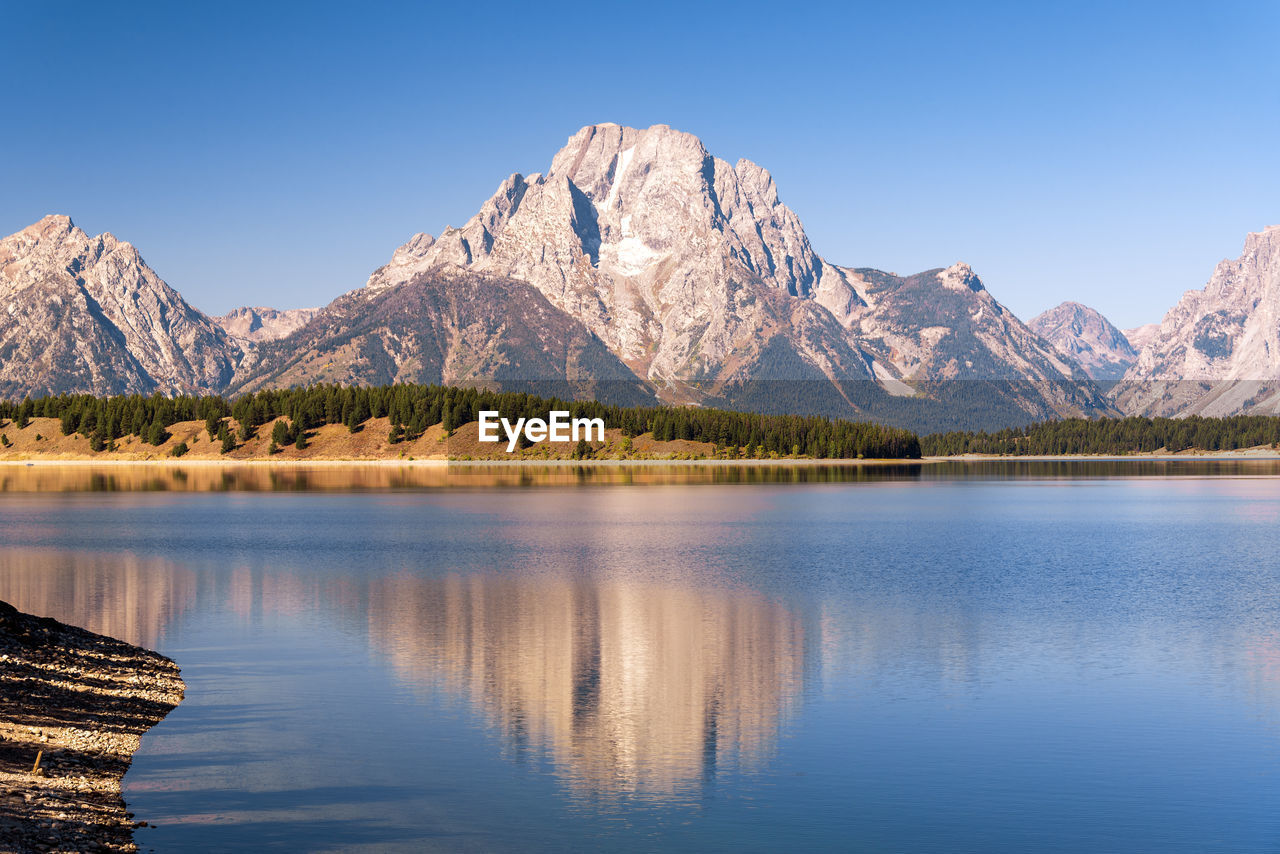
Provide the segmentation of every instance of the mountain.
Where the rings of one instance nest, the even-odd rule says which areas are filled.
[[[583,322],[638,375],[660,388],[665,398],[679,403],[720,394],[770,368],[770,363],[798,359],[825,383],[875,379],[867,358],[850,345],[839,323],[812,298],[817,292],[848,291],[841,274],[814,254],[796,216],[779,202],[770,174],[745,160],[734,166],[710,156],[697,138],[660,125],[644,131],[602,124],[581,129],[555,157],[546,175],[511,175],[463,228],[446,230],[437,240],[418,234],[367,285],[374,291],[393,286],[419,270],[449,267],[513,278],[532,284],[557,307]]]
[[[242,307],[212,319],[230,336],[245,345],[252,345],[285,337],[307,323],[320,310],[316,308],[281,310],[265,307]]]
[[[1112,394],[1124,412],[1148,415],[1223,415],[1239,413],[1280,413],[1280,225],[1247,236],[1241,257],[1220,262],[1203,290],[1187,292],[1162,320],[1157,334],[1144,346],[1137,362]]]
[[[258,345],[255,362],[234,382],[232,392],[324,382],[363,385],[403,382],[481,386],[567,398],[593,398],[626,405],[657,404],[651,390],[614,356],[587,327],[555,308],[532,286],[512,279],[442,270],[417,274],[395,288],[379,290],[357,289],[323,308],[305,325],[286,337]]]
[[[889,366],[911,387],[940,405],[932,411],[919,406],[905,421],[924,430],[1005,426],[1060,416],[1108,414],[1111,407],[1081,367],[1049,346],[989,293],[968,264],[958,264],[905,277],[870,269],[843,270],[857,289],[861,303],[848,313],[848,328],[875,357],[876,371],[891,391],[895,388],[883,366]]]
[[[1119,380],[1137,360],[1138,352],[1125,335],[1096,310],[1076,302],[1065,302],[1031,319],[1027,326],[1054,346],[1058,351],[1078,362],[1093,379],[1101,381]]]
[[[1160,323],[1149,323],[1141,326],[1123,330],[1123,334],[1135,352],[1140,354],[1145,347],[1159,335]]]
[[[988,293],[964,264],[909,277],[837,266],[817,256],[795,213],[782,203],[769,172],[745,159],[733,165],[709,154],[698,138],[660,124],[644,130],[604,124],[585,127],[569,139],[544,174],[513,174],[462,228],[447,228],[438,238],[418,233],[364,287],[371,295],[392,290],[426,271],[451,270],[528,282],[555,307],[583,323],[636,374],[656,388],[662,400],[882,418],[901,423],[945,423],[945,408],[967,401],[963,427],[1111,411],[1078,364],[1047,346]]]
[[[231,379],[241,352],[222,328],[187,303],[150,268],[132,245],[107,234],[90,237],[65,216],[50,216],[0,241],[0,372],[0,398],[68,392],[97,394],[205,391],[223,387]]]
[[[697,137],[661,125],[640,129],[602,124],[585,127],[567,141],[544,174],[513,174],[464,226],[412,237],[360,287],[320,310],[239,309],[214,321],[189,306],[145,266],[131,247],[109,236],[90,239],[63,218],[46,221],[6,241],[6,284],[13,324],[0,330],[10,355],[1,392],[17,397],[28,391],[236,391],[320,381],[374,383],[404,380],[474,384],[636,403],[651,401],[880,420],[920,430],[993,428],[1059,416],[1109,414],[1115,411],[1077,362],[1045,342],[996,300],[966,264],[906,276],[833,264],[816,254],[797,215],[781,201],[770,172],[745,159],[732,164],[711,155]],[[47,365],[39,357],[45,351],[61,355]],[[60,306],[82,295],[75,312]],[[65,293],[52,309],[47,295]]]

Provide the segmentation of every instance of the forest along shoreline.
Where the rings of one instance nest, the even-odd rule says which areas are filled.
[[[40,459],[144,462],[170,460],[321,462],[514,461],[649,461],[902,460],[1013,457],[1029,458],[1209,456],[1249,450],[1256,456],[1280,451],[1279,416],[1070,418],[989,431],[968,429],[920,436],[903,427],[811,415],[773,415],[691,406],[622,406],[587,400],[572,401],[472,388],[399,384],[374,387],[323,385],[246,394],[231,400],[215,395],[97,397],[69,394],[0,402],[0,462]],[[552,441],[546,428],[553,416],[601,425],[574,441]],[[481,434],[480,419],[486,416],[528,426],[504,444]]]
[[[271,434],[293,429],[286,417],[279,417],[247,432],[232,418],[222,424],[224,435],[251,434],[228,444],[201,421],[171,422],[157,445],[130,434],[96,450],[91,437],[75,432],[63,435],[59,419],[35,417],[21,425],[0,421],[0,464],[121,463],[232,465],[244,464],[325,465],[345,464],[442,465],[466,462],[611,464],[692,462],[742,464],[837,464],[916,461],[922,462],[1006,459],[1044,460],[1117,458],[1164,459],[1275,458],[1280,455],[1280,417],[1185,420],[1168,427],[1160,421],[1130,425],[1129,420],[1054,422],[994,433],[956,433],[925,436],[904,455],[807,456],[796,443],[782,451],[759,444],[742,446],[678,438],[657,438],[652,431],[632,436],[617,428],[606,428],[603,440],[579,444],[546,442],[506,452],[504,445],[480,442],[477,422],[465,422],[446,431],[441,424],[432,425],[414,439],[387,440],[396,429],[387,418],[371,418],[357,425],[327,424],[307,430],[303,444],[277,445]]]
[[[127,811],[120,785],[143,735],[181,702],[185,691],[177,664],[163,655],[49,619],[22,613],[0,601],[0,754],[0,850],[15,852],[136,852],[133,829],[144,824]]]

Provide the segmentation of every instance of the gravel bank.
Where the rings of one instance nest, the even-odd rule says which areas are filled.
[[[143,823],[126,811],[120,783],[143,734],[182,700],[184,687],[175,663],[159,654],[55,621],[23,614],[0,601],[0,852],[134,852],[133,828]],[[41,750],[39,773],[31,770]]]

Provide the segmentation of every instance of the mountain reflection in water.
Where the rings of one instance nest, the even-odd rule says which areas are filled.
[[[632,485],[687,485],[867,483],[917,481],[1058,479],[1155,477],[1280,476],[1280,459],[1174,459],[1124,458],[1045,460],[1008,458],[996,460],[901,461],[710,462],[619,464],[491,464],[475,463],[403,464],[335,463],[324,465],[224,464],[75,465],[0,463],[0,493],[113,492],[323,492],[426,490],[467,488]]]
[[[4,549],[0,554],[0,599],[26,612],[44,616],[148,648],[157,648],[171,623],[194,605],[197,591],[196,573],[161,558],[142,558],[129,554],[103,554],[17,549]]]
[[[118,635],[174,656],[188,685],[187,700],[146,737],[124,785],[131,808],[160,828],[140,831],[140,846],[161,851],[242,850],[510,851],[551,850],[1272,851],[1280,713],[1280,491],[1267,463],[1123,462],[870,466],[849,476],[886,479],[793,486],[785,477],[824,477],[824,467],[762,467],[737,474],[780,478],[776,486],[664,485],[662,477],[698,477],[699,467],[637,468],[642,485],[602,488],[572,467],[553,467],[545,489],[536,472],[482,466],[477,478],[531,477],[528,486],[349,493],[339,468],[318,492],[0,494],[0,597],[21,608]]]
[[[802,692],[806,631],[794,614],[754,593],[665,588],[626,582],[595,583],[576,578],[536,580],[475,576],[429,580],[403,575],[374,582],[369,592],[370,610],[382,616],[370,625],[371,640],[405,676],[424,685],[441,684],[466,697],[501,732],[506,749],[517,756],[532,749],[549,754],[559,774],[577,791],[599,795],[627,792],[669,794],[712,776],[721,765],[753,766],[768,754],[786,711]]]
[[[795,613],[753,591],[656,585],[633,580],[540,574],[530,578],[480,574],[425,577],[404,573],[383,577],[310,577],[287,571],[266,572],[239,566],[210,579],[166,560],[89,553],[7,550],[0,559],[0,598],[26,610],[151,647],[158,646],[174,622],[188,613],[220,611],[243,620],[271,615],[327,614],[336,626],[365,632],[369,648],[420,694],[442,689],[468,702],[499,735],[507,757],[519,761],[545,756],[573,793],[591,797],[618,795],[662,796],[689,792],[724,768],[751,769],[768,757],[787,712],[803,693],[807,631]]]

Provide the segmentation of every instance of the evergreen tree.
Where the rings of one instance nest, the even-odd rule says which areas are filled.
[[[288,444],[292,441],[289,432],[289,428],[283,420],[277,420],[272,430],[271,439],[272,444],[278,446],[283,446]]]
[[[236,448],[236,442],[234,436],[227,426],[227,422],[221,421],[219,427],[217,437],[221,444],[221,453],[224,454],[228,453]]]
[[[347,410],[347,413],[344,419],[344,424],[350,434],[354,434],[358,432],[362,429],[362,419],[358,419],[356,407],[352,407]]]

